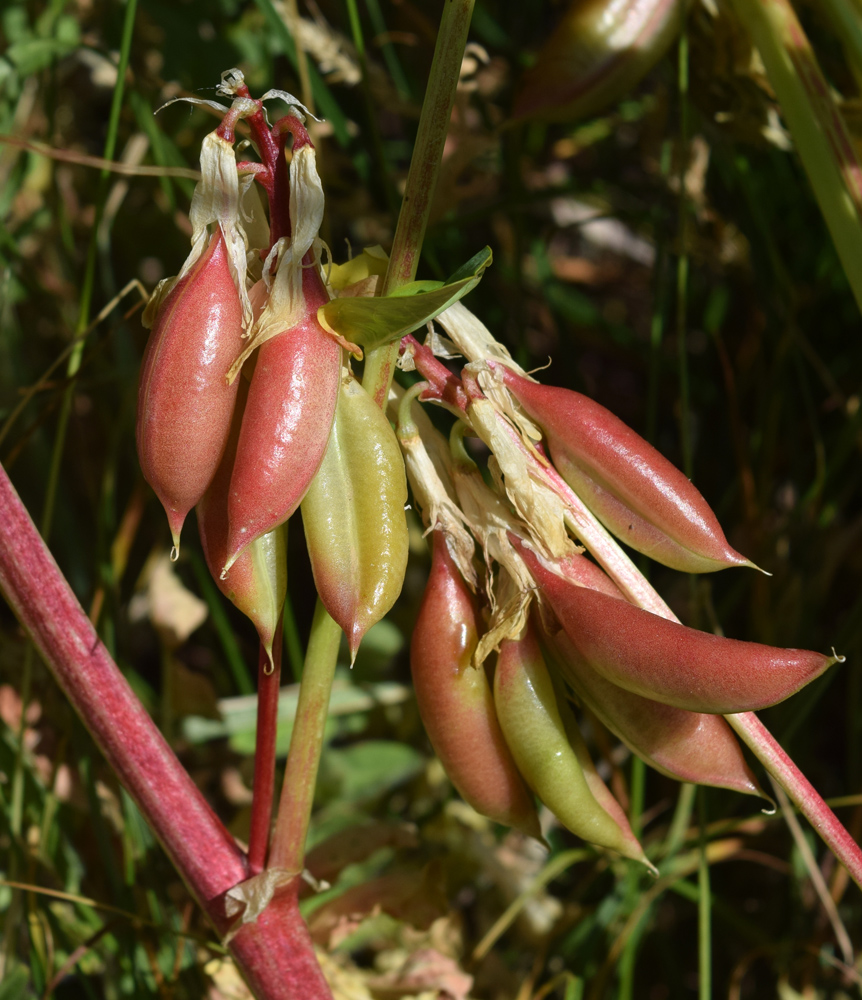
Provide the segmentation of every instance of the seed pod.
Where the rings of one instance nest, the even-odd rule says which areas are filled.
[[[647,864],[643,851],[626,822],[624,828],[598,803],[589,786],[580,762],[571,745],[558,707],[553,685],[532,630],[528,629],[520,640],[505,640],[501,647],[494,679],[494,702],[500,725],[519,770],[535,793],[572,833],[597,846],[608,848],[634,860]]]
[[[678,0],[572,0],[557,27],[538,53],[535,63],[526,74],[515,104],[515,118],[537,115],[550,120],[571,122],[593,114],[632,91],[636,83],[657,63],[679,31],[685,10]]]
[[[316,318],[317,300],[307,294],[308,309],[294,326],[265,341],[259,349],[244,415],[230,487],[228,557],[224,569],[229,570],[237,556],[250,542],[285,522],[299,505],[322,461],[334,415],[340,376],[340,348],[321,328]]]
[[[632,830],[624,810],[599,775],[580,732],[573,712],[567,701],[563,683],[557,675],[551,675],[558,708],[570,746],[580,764],[586,783],[598,803],[617,824],[620,830],[633,850],[641,850],[640,845]],[[655,870],[651,863],[642,859],[655,874]]]
[[[710,572],[733,566],[754,566],[730,546],[710,506],[684,474],[615,415],[584,395],[565,389],[541,385],[523,378],[505,366],[489,360],[488,365],[545,433],[552,458],[559,472],[606,528],[628,545],[667,566],[687,572]]]
[[[286,537],[284,529],[280,527],[258,538],[245,549],[233,565],[230,574],[223,579],[221,572],[226,559],[228,531],[228,491],[235,458],[240,426],[248,392],[248,382],[242,377],[239,381],[237,409],[224,455],[212,483],[197,506],[198,527],[207,566],[221,592],[254,624],[271,665],[274,636],[283,611],[287,588]]]
[[[540,632],[541,643],[557,668],[580,700],[638,756],[655,769],[677,780],[731,789],[746,794],[764,796],[742,753],[740,746],[726,721],[719,715],[689,712],[629,692],[611,683],[590,667],[564,632],[552,635]]]
[[[198,503],[214,476],[227,441],[238,386],[227,383],[227,371],[241,348],[243,309],[229,264],[229,254],[220,228],[209,239],[208,247],[162,302],[145,351],[139,383],[136,433],[139,458],[144,476],[156,492],[167,513],[175,549],[179,547],[180,532],[188,512]]]
[[[691,711],[724,714],[758,710],[786,699],[838,660],[809,650],[785,649],[725,638],[683,626],[606,594],[573,584],[556,574],[527,549],[522,547],[523,558],[566,634],[586,662],[603,677],[628,691]]]
[[[353,660],[365,633],[389,611],[401,591],[408,557],[408,533],[405,512],[407,489],[405,470],[397,439],[385,415],[353,376],[343,371],[336,412],[325,455],[300,507],[317,591],[328,612],[347,635]]]
[[[418,707],[431,743],[460,795],[478,812],[500,823],[514,827],[536,838],[541,837],[537,814],[530,794],[507,747],[495,713],[493,699],[484,671],[473,666],[471,661],[478,642],[479,620],[475,604],[449,553],[443,533],[434,530],[431,571],[411,642],[411,668]]]

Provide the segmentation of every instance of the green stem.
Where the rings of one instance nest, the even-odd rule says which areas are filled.
[[[688,253],[688,228],[689,220],[687,186],[687,173],[689,157],[688,90],[688,49],[686,28],[683,22],[678,49],[678,87],[680,106],[679,194],[678,225],[679,253],[677,261],[676,288],[676,325],[679,377],[681,446],[684,472],[691,479],[693,461],[689,414],[690,398],[687,356],[687,301],[689,258]]]
[[[664,853],[666,857],[671,857],[677,853],[685,839],[686,833],[690,825],[695,795],[697,786],[689,783],[682,783],[680,788],[676,807],[669,831],[665,842]]]
[[[770,82],[778,97],[782,111],[858,305],[862,310],[862,226],[859,219],[862,206],[862,168],[856,154],[853,141],[809,43],[789,0],[733,0],[733,7],[761,54]]]
[[[356,0],[347,0],[347,7],[353,42],[356,49],[361,75],[361,84],[367,119],[370,139],[376,165],[377,181],[382,187],[390,213],[394,216],[397,206],[397,196],[392,179],[392,172],[388,164],[376,115],[374,101],[370,87],[364,38]]]
[[[699,991],[698,1000],[711,1000],[711,910],[712,902],[710,886],[710,873],[706,849],[707,843],[706,790],[703,786],[698,791],[700,850],[698,870],[698,947]]]
[[[342,631],[318,600],[311,629],[283,784],[276,825],[267,867],[299,873],[303,867],[304,853],[324,735],[324,731]]]
[[[448,0],[444,7],[427,88],[387,272],[378,293],[385,295],[415,279],[452,110],[474,4],[474,0]],[[379,405],[385,405],[398,353],[398,342],[373,349],[366,358],[363,384]]]

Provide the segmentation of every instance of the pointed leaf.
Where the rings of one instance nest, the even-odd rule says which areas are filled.
[[[472,290],[481,278],[486,267],[491,263],[492,255],[488,247],[468,262],[472,272],[453,282],[417,281],[404,286],[391,295],[380,297],[333,299],[321,308],[318,315],[321,322],[349,341],[360,345],[367,350],[399,338],[421,327]],[[460,275],[464,268],[455,273]]]

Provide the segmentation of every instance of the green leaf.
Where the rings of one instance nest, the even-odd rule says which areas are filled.
[[[368,350],[397,339],[423,326],[473,289],[492,260],[491,248],[486,247],[459,270],[449,282],[429,281],[411,282],[385,297],[353,298],[335,299],[320,308],[319,315],[334,330],[348,341],[359,344]]]
[[[412,747],[395,741],[377,740],[368,740],[353,744],[345,748],[325,748],[321,761],[319,794],[324,798],[354,801],[372,798],[414,777],[424,767],[424,757]]]
[[[245,754],[254,752],[257,704],[257,694],[221,699],[218,703],[221,719],[217,720],[196,716],[188,716],[183,719],[182,728],[184,738],[195,745],[227,737],[232,751]],[[391,682],[380,682],[358,686],[352,683],[344,670],[335,680],[331,694],[327,738],[332,738],[344,729],[345,717],[363,716],[376,707],[401,703],[409,698],[409,690],[406,686]],[[298,684],[282,688],[279,698],[277,749],[277,756],[286,756],[298,699]]]

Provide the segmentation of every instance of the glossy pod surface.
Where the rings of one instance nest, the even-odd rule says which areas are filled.
[[[519,770],[538,797],[572,833],[593,844],[610,849],[635,860],[644,861],[643,852],[627,826],[625,831],[598,802],[590,788],[580,762],[571,745],[557,703],[553,685],[534,636],[529,629],[521,640],[506,640],[501,647],[494,679],[494,700],[500,725]]]
[[[226,569],[251,541],[283,523],[297,509],[322,461],[335,411],[340,375],[340,346],[322,330],[316,318],[317,300],[308,296],[308,311],[295,326],[264,342],[259,349],[239,438],[237,456],[231,480],[228,511],[230,523]]]
[[[483,670],[473,667],[470,661],[477,646],[479,622],[475,604],[449,553],[442,532],[433,531],[433,564],[411,642],[411,668],[418,707],[431,743],[458,792],[478,812],[502,824],[515,827],[537,838],[541,836],[534,803],[508,748],[495,713],[492,693]]]
[[[573,584],[552,572],[529,551],[522,550],[526,563],[566,634],[585,662],[609,681],[633,693],[691,711],[724,714],[758,710],[783,700],[822,673],[836,659],[812,651],[780,648],[721,637],[683,626],[603,593]]]
[[[552,120],[570,122],[594,114],[603,107],[620,99],[656,64],[678,33],[682,9],[678,0],[571,0],[557,27],[539,52],[534,64],[527,72],[515,103],[514,117],[537,115]]]
[[[540,641],[552,655],[554,663],[579,698],[611,732],[615,733],[632,751],[657,770],[677,780],[727,788],[746,794],[762,794],[731,729],[721,716],[687,711],[631,693],[609,682],[589,666],[563,631],[551,636],[542,636]]]
[[[228,385],[225,375],[242,348],[242,307],[231,273],[224,239],[219,229],[211,238],[208,247],[188,273],[177,283],[160,307],[144,355],[139,384],[136,435],[141,469],[166,510],[175,547],[187,513],[199,502],[215,473],[227,441],[238,385]]]
[[[388,612],[401,592],[408,556],[408,534],[405,510],[407,491],[405,467],[394,431],[383,413],[355,378],[344,372],[341,382],[336,412],[325,455],[300,507],[317,591],[328,612],[346,634],[353,658],[365,633]]]
[[[212,483],[197,506],[198,527],[205,559],[211,574],[222,593],[254,624],[262,644],[272,663],[272,644],[285,602],[287,583],[285,534],[283,528],[278,528],[260,537],[243,551],[224,578],[220,575],[227,556],[228,514],[228,491],[236,453],[240,422],[248,391],[248,382],[240,377],[236,414],[224,455]]]
[[[527,412],[543,429],[553,461],[562,476],[604,525],[626,544],[665,565],[687,572],[710,572],[733,566],[752,565],[730,546],[710,506],[683,473],[610,411],[575,391],[533,383],[500,364],[488,363]]]

